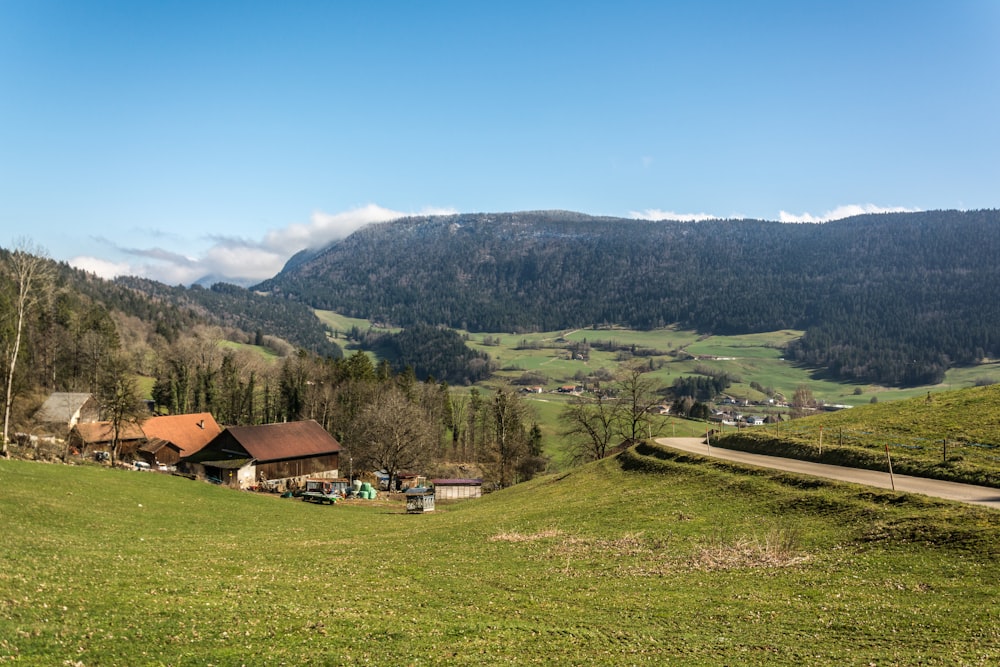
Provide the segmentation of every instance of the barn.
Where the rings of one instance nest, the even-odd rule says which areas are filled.
[[[286,485],[303,483],[307,477],[339,477],[339,455],[342,448],[338,441],[313,420],[302,421],[254,426],[230,427],[224,430],[200,450],[181,459],[179,466],[189,472],[202,475],[234,488],[248,488],[264,482]]]

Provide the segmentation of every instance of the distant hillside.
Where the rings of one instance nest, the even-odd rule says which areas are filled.
[[[938,382],[947,368],[1000,355],[1000,211],[989,211],[865,215],[824,224],[791,224],[754,220],[719,220],[694,223],[598,218],[567,212],[479,214],[409,218],[366,227],[321,251],[306,251],[292,259],[280,274],[255,288],[312,306],[402,326],[420,323],[439,324],[476,331],[534,331],[604,324],[652,328],[674,323],[706,333],[735,334],[795,328],[807,333],[786,355],[813,367],[826,368],[835,378],[898,385]]]
[[[247,333],[276,336],[294,345],[322,355],[337,358],[342,356],[342,349],[327,337],[326,328],[306,305],[285,300],[278,300],[259,295],[239,286],[219,282],[207,289],[197,285],[190,288],[168,286],[154,281],[133,277],[123,277],[116,280],[115,284],[146,296],[151,302],[169,304],[175,308],[189,310],[207,322],[238,329]]]
[[[327,329],[306,305],[256,294],[241,287],[219,283],[208,289],[198,286],[187,288],[170,286],[151,280],[129,276],[108,280],[48,259],[56,294],[53,313],[47,313],[45,322],[73,330],[70,334],[79,340],[87,329],[101,329],[109,313],[115,311],[149,324],[156,333],[168,341],[175,341],[196,325],[214,325],[240,330],[252,337],[256,334],[278,337],[293,345],[330,357],[342,357],[342,349],[326,336]],[[4,295],[14,289],[9,277],[0,270],[0,313],[5,311]],[[0,260],[5,259],[10,251],[0,248]],[[79,317],[84,323],[71,323]]]

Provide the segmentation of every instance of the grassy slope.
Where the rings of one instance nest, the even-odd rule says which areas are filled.
[[[224,350],[236,351],[243,350],[249,350],[258,355],[266,361],[276,361],[280,360],[279,355],[269,348],[265,346],[260,346],[224,340],[218,342],[218,347]]]
[[[815,415],[775,427],[756,427],[739,434],[725,434],[716,441],[721,446],[858,467],[886,469],[885,448],[889,447],[895,472],[1000,487],[1000,385],[927,393],[922,396],[890,403],[870,404],[839,412]],[[824,434],[822,451],[820,447],[820,431]]]
[[[381,502],[323,507],[272,497],[245,494],[169,476],[0,460],[0,510],[7,524],[0,554],[0,660],[17,659],[20,664],[485,664],[503,662],[583,664],[662,664],[671,660],[715,664],[995,664],[1000,658],[1000,617],[994,603],[1000,587],[1000,512],[765,472],[734,474],[732,467],[647,449],[420,516],[404,515],[400,506]]]
[[[655,358],[667,363],[653,374],[664,385],[668,385],[677,377],[693,373],[696,366],[705,366],[728,372],[741,380],[728,391],[735,396],[755,399],[763,396],[749,387],[751,381],[774,389],[790,399],[799,385],[809,386],[817,399],[830,403],[860,405],[868,403],[876,396],[879,401],[903,399],[925,394],[928,389],[939,390],[972,386],[977,380],[988,378],[1000,382],[1000,364],[993,362],[970,368],[955,368],[947,372],[945,382],[935,387],[889,388],[871,385],[846,384],[822,378],[811,369],[795,365],[783,358],[783,347],[802,334],[797,331],[781,331],[740,336],[699,336],[693,332],[668,328],[651,331],[613,329],[579,329],[571,331],[528,334],[473,334],[469,346],[489,353],[507,370],[500,377],[515,378],[524,371],[535,370],[546,373],[550,378],[549,389],[570,382],[578,371],[590,372],[603,367],[613,372],[622,362],[617,353],[592,350],[590,362],[567,360],[565,350],[556,348],[556,339],[561,337],[571,341],[611,341],[663,351],[679,350],[692,355],[721,359],[677,359],[664,355]],[[522,340],[550,346],[540,349],[518,349]],[[487,337],[500,341],[499,345],[484,346],[481,342]]]

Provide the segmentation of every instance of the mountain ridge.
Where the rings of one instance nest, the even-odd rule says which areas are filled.
[[[937,378],[950,366],[1000,354],[995,331],[1000,325],[1000,274],[995,261],[1000,254],[1000,211],[985,210],[866,214],[824,223],[791,223],[746,219],[719,219],[693,222],[633,220],[558,211],[415,216],[369,225],[323,249],[292,259],[281,272],[253,289],[323,309],[405,326],[423,322],[473,331],[533,331],[616,323],[641,329],[676,324],[705,333],[734,334],[793,328],[807,333],[789,355],[798,361],[826,369],[841,379],[899,384],[922,384]]]

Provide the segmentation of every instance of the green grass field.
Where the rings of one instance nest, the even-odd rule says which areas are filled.
[[[890,403],[869,404],[832,413],[821,413],[777,425],[754,427],[739,433],[725,433],[715,441],[720,446],[842,465],[882,470],[888,467],[886,452],[888,447],[895,471],[904,474],[1000,487],[1000,384],[956,390],[926,391],[923,395]]]
[[[276,361],[280,359],[279,355],[269,348],[265,346],[261,346],[235,342],[226,340],[222,340],[218,342],[218,347],[225,350],[235,351],[248,350],[258,355],[263,359],[267,361]]]
[[[1000,512],[757,470],[749,474],[731,466],[647,448],[463,503],[442,504],[434,514],[406,515],[400,502],[353,502],[324,507],[272,496],[254,495],[158,474],[0,460],[0,510],[5,519],[5,538],[0,546],[0,662],[30,665],[633,664],[996,664],[1000,657],[1000,613],[995,603],[1000,579]]]
[[[861,405],[869,403],[874,398],[880,401],[898,400],[923,395],[926,391],[969,387],[985,379],[1000,382],[1000,363],[992,362],[972,367],[950,369],[941,385],[904,388],[893,388],[837,382],[824,378],[813,369],[802,367],[783,358],[784,346],[801,336],[802,332],[789,330],[741,336],[699,336],[694,332],[668,328],[650,331],[637,331],[615,328],[590,328],[520,335],[498,333],[470,334],[469,346],[486,352],[500,363],[499,378],[514,380],[526,371],[537,371],[548,375],[547,389],[573,382],[578,373],[588,374],[602,368],[614,373],[625,363],[648,362],[649,357],[635,357],[592,349],[589,361],[569,360],[564,341],[613,341],[621,345],[633,345],[676,355],[661,354],[651,357],[659,368],[651,373],[663,386],[669,385],[678,377],[692,374],[698,366],[725,372],[739,380],[726,392],[738,398],[761,399],[764,395],[750,387],[751,382],[771,388],[790,399],[799,386],[808,386],[816,398],[827,403]],[[525,342],[538,344],[540,349],[521,349]],[[488,338],[500,344],[483,345]]]
[[[638,331],[612,327],[603,327],[523,334],[507,333],[468,333],[468,346],[491,355],[501,369],[487,385],[515,381],[528,371],[546,375],[545,390],[552,392],[561,385],[577,383],[577,378],[603,369],[614,375],[625,363],[654,363],[650,375],[661,387],[669,386],[676,378],[693,374],[700,366],[727,373],[738,380],[726,392],[739,399],[762,400],[767,396],[751,387],[751,382],[772,389],[790,400],[799,386],[808,386],[816,399],[826,403],[861,406],[876,402],[897,401],[944,390],[971,387],[978,382],[991,379],[1000,382],[1000,362],[990,362],[973,367],[951,369],[942,384],[931,387],[892,388],[836,382],[824,378],[811,369],[793,364],[783,357],[785,346],[803,332],[790,330],[739,336],[705,336],[671,327],[649,331]],[[543,434],[544,452],[552,459],[554,469],[566,469],[567,447],[558,417],[567,397],[552,393],[529,399]],[[355,326],[366,331],[373,325],[367,320],[345,317],[329,311],[317,311],[317,316],[336,331],[346,331]],[[705,423],[675,420],[664,425],[660,434],[684,436],[704,434]],[[621,351],[610,352],[597,349],[596,344],[611,341],[621,346],[635,346],[658,352],[653,357],[633,356]],[[568,343],[584,341],[593,345],[588,361],[571,359],[566,347]],[[454,387],[461,394],[466,388]]]
[[[674,354],[658,354],[652,358],[661,367],[652,373],[663,385],[670,385],[675,378],[693,373],[698,365],[726,372],[739,379],[727,392],[739,398],[760,399],[764,395],[749,386],[752,381],[771,388],[789,398],[800,385],[809,387],[817,399],[828,403],[863,405],[875,399],[880,401],[905,399],[934,390],[970,387],[984,380],[1000,381],[1000,362],[995,361],[972,367],[950,369],[941,385],[904,388],[893,388],[837,382],[825,379],[813,369],[801,367],[783,358],[784,346],[800,337],[803,332],[791,330],[736,336],[705,336],[672,327],[648,331],[641,331],[612,327],[601,327],[521,334],[506,332],[484,333],[466,333],[471,348],[487,352],[502,368],[496,377],[501,380],[514,380],[527,371],[542,372],[548,377],[547,389],[574,382],[579,373],[588,374],[602,368],[614,374],[624,363],[648,361],[648,357],[635,357],[593,349],[589,362],[570,359],[565,347],[568,342],[611,342]],[[315,311],[318,317],[335,331],[343,332],[355,327],[366,331],[374,325],[368,320],[343,316],[331,311]],[[485,345],[484,340],[491,340],[495,344]]]

